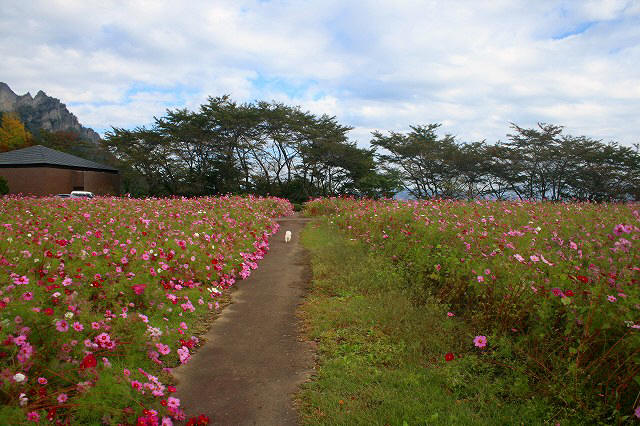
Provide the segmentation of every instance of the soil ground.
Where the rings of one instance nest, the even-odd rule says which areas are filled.
[[[270,238],[270,250],[248,279],[238,282],[232,294],[232,303],[224,309],[204,337],[205,343],[193,356],[189,363],[174,370],[174,375],[178,381],[179,397],[188,417],[203,414],[210,416],[211,424],[228,425],[297,425],[297,416],[293,403],[293,393],[313,372],[313,354],[310,346],[299,338],[299,324],[296,314],[297,307],[301,303],[310,279],[310,270],[306,253],[299,242],[300,232],[308,220],[296,215],[278,220],[281,226],[279,232]],[[290,243],[285,243],[284,236],[287,229],[293,233]]]

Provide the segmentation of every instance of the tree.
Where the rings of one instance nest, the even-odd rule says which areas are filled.
[[[391,132],[385,135],[377,131],[372,133],[373,137],[371,143],[374,147],[384,149],[382,153],[378,154],[378,160],[385,164],[385,170],[390,172],[394,170],[399,174],[405,186],[412,196],[419,198],[425,198],[451,196],[459,191],[458,179],[459,173],[455,166],[455,160],[461,154],[453,136],[447,135],[439,139],[435,131],[440,127],[440,124],[429,124],[425,126],[410,126],[411,131],[406,134]]]
[[[334,117],[316,115],[276,102],[262,102],[238,104],[226,96],[211,98],[196,111],[184,109],[169,110],[149,128],[142,127],[131,130],[114,128],[107,133],[104,147],[118,159],[131,178],[124,179],[125,187],[132,186],[136,176],[150,194],[158,195],[173,194],[197,195],[248,192],[286,197],[294,201],[304,201],[314,196],[347,193],[360,194],[393,191],[387,175],[377,175],[373,151],[359,148],[348,140],[347,133],[352,128],[340,125]],[[378,182],[385,188],[373,188]]]
[[[30,132],[26,130],[25,126],[15,114],[11,113],[2,113],[2,124],[0,127],[0,152],[4,152],[22,148],[32,145],[33,138]]]

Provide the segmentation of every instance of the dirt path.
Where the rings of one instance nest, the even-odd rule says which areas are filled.
[[[308,220],[297,216],[278,220],[281,226],[279,232],[270,238],[270,251],[248,279],[237,283],[232,296],[233,303],[226,307],[205,336],[206,342],[187,364],[173,371],[179,385],[178,396],[188,416],[207,414],[212,424],[229,425],[297,425],[297,416],[292,404],[292,395],[310,374],[313,364],[312,354],[307,344],[299,341],[296,308],[301,303],[308,281],[309,270],[303,249],[299,243],[299,233]],[[284,242],[285,230],[292,230],[292,240],[288,243]]]

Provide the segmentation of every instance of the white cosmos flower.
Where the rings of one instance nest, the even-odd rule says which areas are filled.
[[[21,373],[17,373],[13,376],[13,380],[17,383],[20,383],[24,381],[26,378],[27,377],[23,374]]]

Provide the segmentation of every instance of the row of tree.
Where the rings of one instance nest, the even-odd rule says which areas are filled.
[[[373,197],[392,196],[401,190],[415,198],[506,198],[559,200],[572,199],[597,201],[614,200],[640,200],[640,146],[629,147],[585,137],[565,134],[561,126],[541,123],[535,128],[523,128],[513,124],[505,142],[460,142],[450,135],[438,136],[439,124],[412,126],[408,132],[373,132],[370,149],[361,148],[347,138],[351,127],[340,125],[334,117],[313,114],[278,102],[236,103],[227,96],[211,98],[196,111],[184,109],[168,110],[165,116],[156,118],[152,126],[132,129],[112,128],[100,146],[82,139],[71,132],[28,131],[14,114],[3,114],[0,129],[0,152],[36,143],[120,168],[124,191],[137,195],[203,195],[225,193],[248,193],[277,195],[299,203],[315,196],[351,195]]]
[[[221,193],[251,193],[277,195],[298,202],[307,200],[311,197],[350,194],[374,197],[391,196],[398,190],[399,183],[395,172],[382,171],[376,167],[374,151],[360,148],[348,140],[347,134],[351,128],[338,123],[334,117],[315,115],[297,108],[274,102],[236,103],[226,96],[209,99],[197,112],[181,109],[170,111],[162,118],[157,118],[150,128],[142,127],[131,130],[116,128],[106,134],[105,146],[128,170],[124,180],[126,191],[134,193],[199,195]]]
[[[378,156],[384,169],[400,172],[400,176],[410,194],[417,198],[443,197],[462,198],[487,197],[497,199],[507,198],[560,200],[571,199],[596,201],[615,200],[640,200],[640,148],[637,144],[632,148],[589,138],[564,134],[561,126],[540,123],[536,128],[523,128],[513,124],[505,142],[490,144],[485,142],[457,143],[452,135],[437,136],[438,124],[411,127],[411,131],[404,133],[393,132],[386,134],[374,132],[371,145],[382,149]]]

